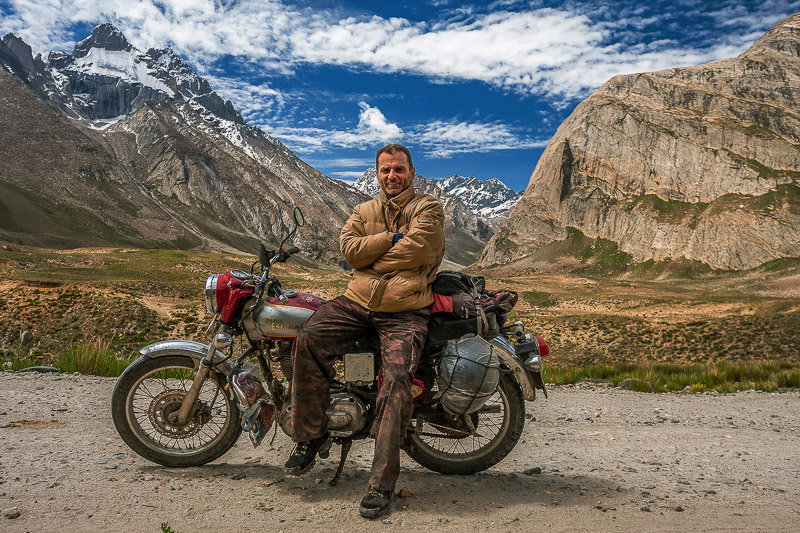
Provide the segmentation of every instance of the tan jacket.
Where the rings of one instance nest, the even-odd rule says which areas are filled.
[[[444,214],[441,202],[428,194],[416,194],[411,186],[390,200],[382,189],[379,197],[356,206],[341,232],[340,245],[344,258],[354,269],[345,296],[370,310],[384,312],[395,312],[420,309],[433,304],[433,295],[430,287],[444,254],[444,236],[443,232]],[[393,245],[392,240],[396,232],[403,232],[403,238]]]

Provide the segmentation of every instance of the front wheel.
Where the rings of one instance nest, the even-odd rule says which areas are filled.
[[[135,452],[146,459],[165,466],[176,467],[198,466],[209,462],[221,456],[235,444],[241,434],[240,413],[232,397],[222,387],[225,378],[210,376],[203,385],[189,421],[183,425],[173,423],[174,417],[191,385],[195,374],[193,360],[183,355],[166,355],[158,358],[141,358],[130,365],[120,377],[112,394],[112,419],[121,438]]]
[[[464,436],[467,427],[454,427],[452,423],[424,424],[420,431],[410,433],[408,454],[420,465],[440,473],[466,475],[485,470],[499,462],[509,454],[518,441],[523,431],[525,415],[525,407],[520,386],[510,377],[503,372],[496,391],[481,409],[469,416],[475,429],[474,434]]]

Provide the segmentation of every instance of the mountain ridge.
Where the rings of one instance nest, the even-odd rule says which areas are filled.
[[[740,56],[703,65],[614,77],[581,103],[558,129],[540,158],[523,196],[483,251],[479,264],[486,266],[524,262],[550,243],[569,240],[571,228],[590,238],[611,240],[635,262],[677,260],[699,261],[715,269],[745,270],[782,257],[796,257],[800,248],[800,116],[796,112],[800,97],[800,14],[776,25]]]
[[[47,62],[32,57],[30,47],[11,33],[0,42],[1,74],[23,79],[25,87],[5,78],[9,110],[0,138],[0,181],[24,192],[34,213],[72,209],[85,226],[83,232],[70,221],[51,214],[44,224],[51,234],[46,239],[27,221],[22,232],[0,224],[0,237],[33,245],[42,238],[50,245],[72,246],[81,234],[87,243],[99,244],[121,242],[129,245],[198,247],[214,250],[256,251],[259,240],[277,244],[290,222],[291,205],[304,206],[309,224],[298,240],[309,257],[331,263],[341,262],[337,243],[328,239],[332,231],[341,227],[354,205],[365,199],[360,193],[310,167],[277,140],[246,123],[230,102],[221,98],[169,48],[139,53],[115,27],[105,23],[75,46],[75,55],[59,52],[51,53]],[[31,130],[44,137],[53,136],[53,143],[69,154],[68,143],[74,142],[96,158],[74,157],[76,165],[36,142]],[[50,172],[23,157],[33,146],[35,153],[47,153],[52,165]],[[56,120],[24,95],[29,88],[63,118]],[[14,109],[36,107],[31,117],[13,113]],[[98,198],[103,198],[107,208],[96,212]],[[103,197],[102,191],[113,191],[113,197]],[[63,176],[53,185],[53,173]],[[15,219],[25,220],[24,212]]]
[[[278,140],[246,122],[230,101],[220,97],[203,78],[169,48],[151,48],[141,53],[113,24],[96,25],[91,35],[75,44],[72,53],[51,52],[45,61],[18,37],[8,33],[0,43],[0,70],[22,79],[29,88],[63,118],[56,129],[41,107],[31,114],[41,121],[32,127],[45,137],[50,129],[58,132],[52,144],[71,154],[70,141],[97,158],[68,157],[59,162],[56,152],[49,155],[55,173],[64,176],[57,187],[51,187],[45,170],[36,165],[25,165],[22,154],[36,144],[34,151],[46,149],[31,140],[24,114],[5,116],[6,128],[0,134],[0,182],[25,192],[32,217],[17,212],[14,220],[25,221],[24,231],[0,217],[0,238],[30,244],[73,246],[84,236],[85,243],[176,247],[253,252],[260,240],[276,244],[289,221],[291,205],[303,206],[309,224],[296,238],[308,256],[324,262],[342,264],[336,236],[355,205],[369,198],[361,192],[327,176],[305,163]],[[449,220],[446,259],[459,266],[475,262],[492,230],[463,206],[448,211],[457,220]],[[86,230],[73,227],[62,218],[41,213],[70,208]],[[31,103],[12,82],[8,100]],[[29,221],[39,220],[49,233],[47,237]],[[101,191],[113,191],[113,198],[97,199]],[[93,211],[98,204],[106,205],[100,213]],[[82,204],[81,198],[95,198]]]

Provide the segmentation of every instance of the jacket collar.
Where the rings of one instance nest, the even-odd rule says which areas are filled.
[[[396,196],[389,198],[382,187],[380,190],[379,197],[380,204],[384,206],[391,205],[402,210],[416,195],[413,184],[411,185]]]

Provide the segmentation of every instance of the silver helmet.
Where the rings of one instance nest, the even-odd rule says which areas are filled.
[[[480,409],[497,388],[500,374],[499,359],[493,347],[484,338],[469,334],[457,340],[449,341],[443,353],[439,367],[439,378],[440,400],[445,409],[453,414],[462,415],[471,413]]]

